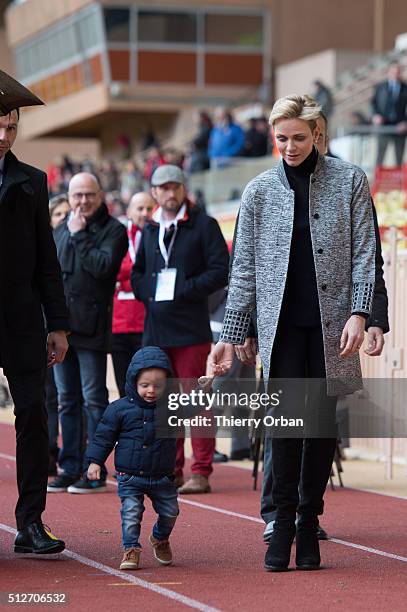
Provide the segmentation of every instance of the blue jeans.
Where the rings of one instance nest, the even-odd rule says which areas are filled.
[[[152,532],[154,538],[158,540],[167,540],[173,530],[179,511],[177,499],[177,491],[173,478],[166,476],[158,479],[149,477],[133,476],[127,474],[123,475],[117,474],[118,494],[121,500],[122,539],[124,548],[141,547],[139,540],[142,518],[145,507],[143,503],[145,494],[151,501],[154,509],[158,516]]]
[[[91,440],[98,424],[108,404],[108,392],[106,386],[106,379],[107,357],[105,352],[81,349],[77,349],[71,346],[63,363],[54,366],[54,375],[58,393],[59,413],[62,437],[62,448],[60,452],[58,462],[67,476],[78,477],[88,468],[84,460],[82,410],[82,404],[85,410],[87,426],[87,439]],[[102,479],[106,477],[106,468],[102,465]]]

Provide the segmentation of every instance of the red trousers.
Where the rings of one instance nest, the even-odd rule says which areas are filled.
[[[205,343],[190,346],[163,348],[170,360],[176,378],[198,378],[205,375],[207,358],[210,352],[211,347],[211,343]],[[193,453],[193,462],[191,468],[192,474],[200,474],[208,477],[213,471],[212,465],[213,455],[215,448],[215,438],[203,438],[194,436],[194,431],[197,428],[191,427],[191,441]],[[182,476],[185,462],[184,447],[184,438],[178,438],[177,443],[176,466],[176,476]]]

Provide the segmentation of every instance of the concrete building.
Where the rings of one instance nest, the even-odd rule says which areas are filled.
[[[172,137],[179,143],[188,140],[193,110],[199,107],[211,108],[219,103],[235,106],[259,101],[269,105],[275,96],[278,84],[284,83],[284,66],[291,64],[288,83],[296,83],[296,69],[304,83],[321,74],[312,73],[313,62],[302,63],[302,58],[322,51],[327,56],[323,63],[332,82],[338,69],[349,69],[372,53],[392,48],[396,36],[406,30],[407,6],[404,0],[341,0],[339,5],[322,0],[140,0],[22,0],[10,3],[5,13],[9,46],[14,56],[16,76],[47,102],[47,108],[36,108],[25,111],[22,122],[22,135],[27,139],[68,137],[97,139],[103,152],[113,156],[119,152],[121,139],[128,138],[135,149],[150,128],[164,139]],[[333,60],[327,49],[341,54],[340,61]]]

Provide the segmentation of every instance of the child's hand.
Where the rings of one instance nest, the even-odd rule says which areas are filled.
[[[94,463],[91,463],[88,468],[87,475],[88,479],[91,480],[100,480],[101,474],[101,468],[98,464]]]

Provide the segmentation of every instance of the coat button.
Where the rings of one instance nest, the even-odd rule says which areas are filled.
[[[319,253],[317,254],[322,254],[323,253],[323,249],[321,248],[319,248],[317,252]]]
[[[324,283],[322,286],[321,284],[321,289],[324,291],[326,291],[327,287],[326,283],[325,285]]]
[[[147,445],[143,445],[143,447],[141,448],[146,449],[147,447]]]
[[[139,474],[142,475],[144,474],[144,471],[140,470]]]
[[[314,219],[319,219],[320,215],[317,213],[316,213],[313,215]]]
[[[154,272],[152,272],[152,277],[155,277],[156,275],[156,273]]]
[[[153,297],[149,297],[149,302],[152,302],[153,301]]]

